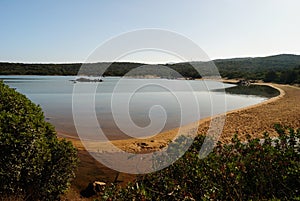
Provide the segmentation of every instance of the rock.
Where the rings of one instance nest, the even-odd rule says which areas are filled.
[[[241,86],[250,86],[251,84],[251,82],[247,80],[239,80],[239,82],[237,84]]]
[[[107,183],[103,182],[95,181],[93,184],[93,186],[96,192],[100,192],[105,188],[106,184]]]
[[[103,191],[104,187],[105,189],[106,184],[105,182],[95,181],[90,183],[89,183],[86,189],[85,189],[80,192],[81,196],[88,198],[98,194]]]
[[[138,145],[143,146],[148,146],[148,144],[144,142],[140,142],[142,143],[138,143]]]

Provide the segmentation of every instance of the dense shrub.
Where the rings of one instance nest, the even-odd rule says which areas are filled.
[[[279,138],[270,138],[266,133],[262,140],[249,138],[247,142],[240,142],[236,136],[232,139],[232,144],[224,144],[218,143],[213,152],[209,154],[206,158],[201,160],[198,156],[200,148],[204,140],[204,136],[197,137],[189,151],[185,153],[185,155],[172,165],[160,171],[139,177],[135,182],[130,184],[124,188],[120,188],[114,185],[107,188],[102,197],[103,199],[122,200],[130,200],[134,199],[139,200],[274,200],[272,199],[291,200],[300,197],[300,150],[299,146],[300,130],[286,129],[276,124],[276,129],[279,134]],[[184,139],[179,139],[179,143],[171,145],[176,149]]]
[[[41,199],[42,200],[56,200],[68,187],[72,178],[74,177],[74,169],[77,163],[77,153],[72,144],[63,140],[58,140],[54,128],[48,123],[44,121],[44,116],[41,108],[37,106],[24,96],[0,82],[0,196],[10,196],[23,195],[26,199],[33,200]]]

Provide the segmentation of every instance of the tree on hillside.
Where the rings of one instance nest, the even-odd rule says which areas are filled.
[[[62,193],[66,191],[74,175],[74,170],[77,164],[77,152],[70,142],[63,140],[58,140],[53,126],[45,122],[42,110],[23,95],[19,93],[0,82],[0,196],[10,196],[21,195],[30,200],[57,200]]]
[[[297,75],[295,71],[293,70],[289,70],[291,71],[286,71],[281,73],[280,78],[280,83],[286,84],[290,84],[294,83],[297,79]]]
[[[278,76],[276,72],[274,71],[268,71],[265,75],[264,82],[273,82],[278,80]]]

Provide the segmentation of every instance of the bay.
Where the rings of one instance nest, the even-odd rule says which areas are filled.
[[[143,133],[143,129],[155,122],[159,128],[155,128],[152,134],[171,129],[211,116],[233,110],[257,104],[277,95],[278,91],[269,87],[263,86],[258,86],[247,88],[231,84],[227,84],[211,80],[191,80],[145,79],[140,79],[113,77],[108,77],[102,78],[104,82],[78,82],[74,83],[75,76],[0,76],[1,80],[8,85],[26,96],[35,103],[41,106],[45,114],[46,120],[53,124],[59,133],[74,137],[77,137],[77,131],[74,122],[74,112],[80,117],[81,121],[75,123],[82,131],[85,138],[92,139],[96,137],[94,131],[98,127],[91,124],[95,118],[87,111],[85,106],[89,104],[91,100],[94,101],[94,105],[90,106],[94,109],[99,127],[105,134],[107,138],[111,140],[118,139],[124,139],[132,137],[142,137],[147,136],[147,132]],[[76,104],[74,109],[74,97]],[[129,123],[134,123],[134,127]]]

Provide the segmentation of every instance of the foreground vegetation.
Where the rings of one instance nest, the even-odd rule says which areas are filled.
[[[107,188],[99,198],[101,200],[300,200],[300,149],[299,144],[300,134],[300,130],[286,129],[279,125],[274,126],[279,134],[279,138],[270,138],[266,132],[263,140],[257,139],[249,139],[245,144],[238,140],[237,136],[234,137],[231,144],[218,144],[213,151],[204,159],[199,159],[199,151],[204,140],[204,136],[197,137],[189,151],[181,158],[172,165],[167,168],[157,172],[139,177],[136,181],[123,188],[113,185]],[[167,149],[180,151],[181,146],[189,138],[180,138],[172,145]],[[164,159],[167,159],[173,155],[166,155]]]
[[[61,194],[67,190],[71,181],[74,177],[74,172],[77,162],[77,152],[70,142],[58,139],[53,126],[44,121],[44,116],[42,110],[23,95],[19,93],[0,82],[0,198],[5,198],[8,200],[57,200]]]
[[[224,59],[213,61],[219,70],[221,77],[228,78],[258,80],[263,80],[267,82],[273,82],[287,84],[291,84],[300,83],[300,55],[292,55],[285,54],[281,55],[278,55],[266,57],[246,58]],[[29,64],[0,62],[0,74],[3,75],[77,75],[82,64],[78,63],[70,64]],[[178,77],[178,72],[182,77],[195,78],[201,78],[201,75],[193,68],[195,67],[201,69],[202,75],[210,76],[211,69],[207,68],[207,64],[204,62],[191,62],[187,63],[165,64],[164,66],[168,67],[176,71],[177,73],[166,71],[168,72],[160,72],[161,74],[168,78],[174,78]],[[122,76],[135,68],[146,64],[123,62],[117,62],[113,63],[104,63],[86,64],[92,72],[84,71],[87,75],[102,72],[106,76]],[[143,74],[155,75],[156,71],[147,69],[150,71],[148,72],[144,72],[148,70],[143,70]],[[104,72],[100,69],[104,69],[109,64],[109,68]]]

